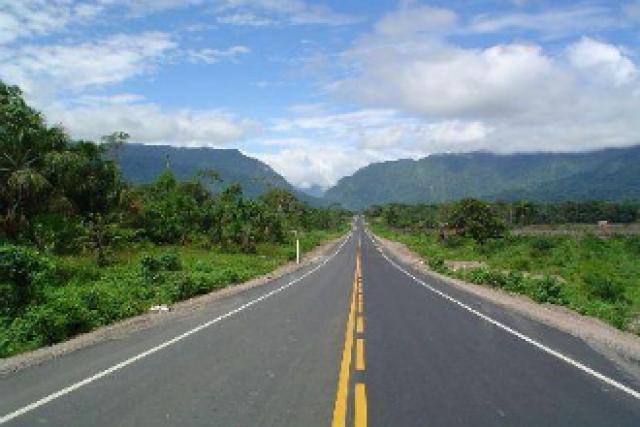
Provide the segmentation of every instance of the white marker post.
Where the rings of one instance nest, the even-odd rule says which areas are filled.
[[[298,232],[299,231],[295,230],[290,231],[295,235],[296,243],[296,264],[300,264],[300,244],[299,239]]]

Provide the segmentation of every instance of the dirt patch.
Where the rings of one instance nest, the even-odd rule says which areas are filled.
[[[376,235],[376,240],[387,250],[404,263],[412,266],[420,271],[437,278],[449,285],[535,320],[570,334],[583,340],[593,348],[623,368],[630,374],[640,381],[640,337],[617,329],[597,319],[579,314],[567,308],[548,304],[539,304],[524,295],[512,294],[502,290],[474,284],[448,277],[430,270],[421,257],[403,244],[380,237]]]
[[[241,284],[230,285],[222,289],[173,304],[168,312],[151,312],[136,316],[77,336],[67,341],[4,359],[0,360],[0,376],[9,374],[43,362],[104,341],[117,339],[125,337],[134,332],[177,319],[185,317],[217,300],[243,292],[249,289],[263,285],[310,264],[319,263],[332,253],[345,236],[321,244],[303,256],[299,265],[294,262],[290,262],[265,275],[257,277]]]
[[[455,261],[445,260],[445,266],[450,269],[454,271],[465,270],[479,268],[485,268],[487,267],[486,263],[478,261]]]

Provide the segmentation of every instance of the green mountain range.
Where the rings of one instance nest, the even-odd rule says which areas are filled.
[[[525,199],[535,201],[592,200],[620,201],[633,199],[640,200],[640,145],[628,148],[606,149],[581,153],[539,153],[503,155],[484,152],[433,155],[417,160],[407,159],[371,164],[342,179],[325,193],[325,199],[351,209],[361,209],[371,205],[391,202],[412,203],[436,203],[471,197],[493,200],[510,200]]]
[[[234,182],[241,184],[244,193],[249,197],[256,197],[271,187],[283,188],[295,193],[298,197],[314,205],[322,204],[321,200],[301,192],[295,188],[269,166],[259,160],[245,155],[236,149],[189,148],[158,145],[124,144],[118,153],[118,162],[126,179],[135,183],[147,183],[153,181],[168,166],[179,179],[186,179],[193,178],[199,170],[214,169],[222,179],[222,183],[209,183],[211,189],[217,191]]]
[[[249,197],[256,197],[271,187],[285,188],[312,205],[325,205],[336,203],[350,209],[358,210],[372,205],[392,202],[409,203],[437,203],[472,197],[494,200],[564,201],[569,200],[606,200],[611,201],[640,200],[640,145],[628,148],[606,149],[581,153],[536,153],[503,155],[484,152],[433,155],[417,160],[405,159],[371,164],[342,179],[322,196],[317,188],[312,195],[295,188],[269,166],[234,149],[192,148],[125,144],[117,156],[126,179],[138,183],[152,182],[168,166],[181,179],[193,178],[199,169],[215,169],[224,181],[220,184],[211,184],[212,190],[218,190],[233,182],[239,182]]]

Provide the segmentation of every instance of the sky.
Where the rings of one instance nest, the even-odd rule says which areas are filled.
[[[132,142],[240,149],[243,153],[262,159],[296,186],[326,188],[369,163],[402,158],[419,158],[437,153],[485,150],[502,153],[540,151],[577,151],[640,144],[640,0],[565,1],[561,0],[359,1],[255,0],[0,0],[0,80],[21,86],[28,101],[46,115],[50,124],[62,124],[74,138],[96,140],[115,131],[129,132]]]

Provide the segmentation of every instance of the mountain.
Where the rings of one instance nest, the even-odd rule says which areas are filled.
[[[297,186],[298,190],[304,193],[317,198],[321,198],[323,197],[326,190],[325,188],[321,186],[316,184],[306,188],[298,187]]]
[[[484,152],[433,155],[417,160],[407,159],[371,164],[342,179],[325,193],[325,199],[352,209],[361,209],[371,205],[391,202],[412,203],[436,203],[471,197],[493,200],[507,200],[526,199],[534,201],[593,200],[606,200],[617,201],[640,198],[640,146],[626,148],[600,150],[582,153],[535,153],[503,155]]]
[[[157,145],[125,144],[118,154],[118,160],[125,179],[135,183],[147,183],[152,181],[164,171],[168,162],[170,168],[179,179],[186,179],[194,177],[199,170],[212,169],[218,172],[223,180],[222,184],[211,185],[212,189],[218,189],[234,182],[240,183],[245,194],[250,197],[257,197],[270,187],[275,187],[287,189],[309,203],[317,205],[322,203],[318,200],[297,190],[269,166],[259,160],[242,154],[238,149],[191,148]]]

